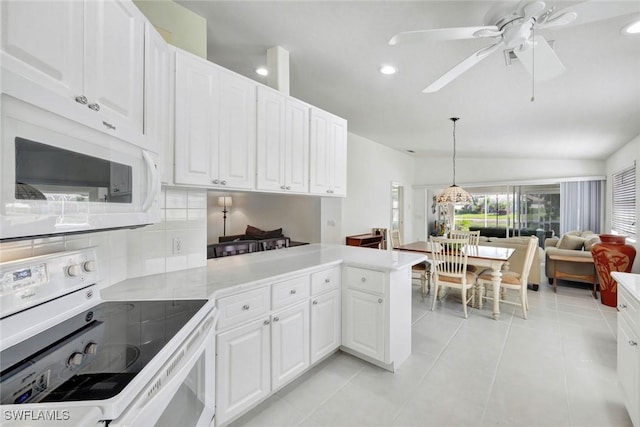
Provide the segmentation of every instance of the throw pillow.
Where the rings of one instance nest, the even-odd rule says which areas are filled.
[[[584,250],[587,251],[591,251],[592,246],[595,244],[600,242],[599,236],[594,234],[593,235],[586,237],[586,239],[584,243]]]
[[[248,239],[258,240],[272,238],[283,237],[282,228],[277,229],[273,230],[267,231],[248,225],[245,231],[245,234]]]
[[[586,239],[588,239],[593,236],[591,235],[597,234],[592,231],[585,231],[580,234],[580,237],[582,237]]]
[[[582,232],[579,230],[574,230],[569,232],[568,232],[563,235],[565,235],[580,236]]]
[[[584,238],[577,236],[568,234],[564,234],[561,238],[556,247],[560,249],[581,250],[583,247],[585,240]]]

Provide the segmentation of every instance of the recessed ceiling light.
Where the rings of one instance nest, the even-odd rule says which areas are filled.
[[[256,73],[262,76],[267,76],[268,74],[268,69],[265,67],[257,67],[255,71]]]
[[[640,34],[640,21],[636,21],[628,25],[623,29],[623,33],[628,34]]]
[[[379,68],[379,72],[382,74],[387,75],[392,75],[396,73],[397,72],[397,68],[393,66],[389,65],[383,65]]]

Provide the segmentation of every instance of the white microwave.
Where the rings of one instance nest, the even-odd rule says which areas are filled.
[[[131,228],[160,222],[159,196],[160,180],[156,165],[157,155],[132,144],[3,94],[1,101],[0,182],[0,241],[121,228]]]

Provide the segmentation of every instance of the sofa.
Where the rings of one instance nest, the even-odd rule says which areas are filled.
[[[509,259],[509,271],[514,271],[519,273],[523,270],[528,241],[530,237],[513,237],[505,238],[480,236],[479,245],[488,246],[508,247],[516,249]],[[544,255],[544,251],[539,247],[537,247],[529,274],[528,279],[528,283],[536,292],[539,288],[540,280],[540,265]]]
[[[590,278],[594,277],[597,284],[598,278],[595,269],[594,264],[590,263],[566,261],[557,261],[550,259],[550,255],[560,255],[587,258],[592,258],[591,251],[591,247],[596,243],[600,242],[599,236],[592,231],[572,231],[564,234],[560,237],[553,237],[545,240],[545,272],[550,285],[554,283],[556,270],[565,274],[564,276],[571,275],[571,280],[579,282],[593,284]]]
[[[207,246],[207,259],[218,257],[241,254],[282,248],[290,246],[290,238],[283,234],[282,228],[267,231],[248,225],[244,234],[223,236],[219,236],[217,244],[211,244]]]

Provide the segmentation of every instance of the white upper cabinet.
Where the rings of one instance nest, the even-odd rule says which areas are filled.
[[[312,108],[310,117],[310,192],[314,194],[333,196],[346,196],[347,136],[347,121],[320,109]]]
[[[250,81],[225,70],[207,61],[182,51],[177,50],[176,57],[175,130],[175,184],[183,184],[222,188],[254,189],[255,185],[255,151],[256,85]]]
[[[143,135],[144,17],[132,2],[124,0],[102,1],[10,1],[2,2],[2,68],[12,73],[11,84],[3,84],[3,91],[54,112],[111,134],[130,140]]]
[[[145,101],[144,118],[144,131],[147,149],[159,153],[161,168],[161,179],[163,183],[173,183],[173,143],[174,121],[174,87],[175,53],[173,48],[169,47],[165,41],[149,22],[145,24],[145,60],[144,97]]]
[[[308,193],[309,161],[309,106],[301,102],[266,87],[258,87],[257,133],[257,188],[261,190],[303,193]]]

